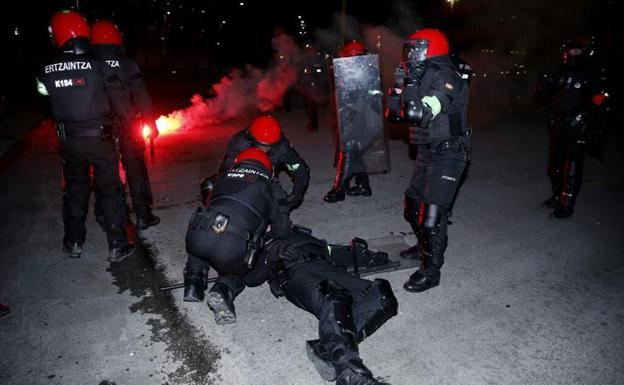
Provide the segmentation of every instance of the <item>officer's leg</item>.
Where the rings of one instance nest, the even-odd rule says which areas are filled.
[[[559,199],[561,192],[562,170],[564,159],[564,152],[565,146],[563,140],[563,133],[561,129],[561,122],[553,120],[549,124],[549,137],[547,173],[550,181],[552,194],[549,198],[542,202],[542,207],[553,209],[558,206]]]
[[[134,246],[129,244],[125,233],[126,215],[118,169],[118,154],[114,149],[112,143],[95,139],[92,144],[90,151],[90,156],[92,159],[94,170],[95,183],[100,195],[100,199],[107,230],[107,235],[110,253],[108,260],[112,263],[118,262],[134,253]]]
[[[387,280],[377,278],[364,289],[354,294],[353,314],[356,331],[356,341],[359,343],[371,335],[389,319],[397,314],[398,310],[398,302],[395,297],[389,282]]]
[[[324,280],[317,287],[317,294],[320,298],[321,306],[318,316],[319,320],[319,341],[307,341],[306,348],[309,357],[323,378],[328,381],[336,379],[336,384],[380,384],[373,377],[371,372],[364,364],[359,354],[356,338],[356,331],[352,315],[353,300],[350,292],[340,286],[332,280]]]
[[[347,195],[354,196],[371,196],[372,192],[370,187],[368,174],[365,172],[366,166],[363,161],[361,151],[352,151],[354,168],[358,172],[354,174],[355,178],[355,186],[351,187],[347,190]]]
[[[346,192],[349,188],[350,180],[352,176],[351,172],[352,164],[352,156],[349,151],[345,149],[346,150],[341,150],[338,156],[338,161],[336,169],[336,175],[333,187],[324,198],[324,202],[333,203],[344,200]]]
[[[418,243],[411,247],[400,252],[401,257],[409,259],[421,259],[424,246],[426,239],[419,222],[425,186],[425,181],[426,171],[430,162],[425,151],[421,150],[418,154],[415,164],[413,175],[408,188],[405,193],[404,202],[404,218],[410,225],[417,239]]]
[[[575,127],[570,127],[566,134],[565,153],[565,159],[563,163],[561,183],[561,193],[557,207],[550,216],[559,219],[567,218],[573,215],[575,203],[582,184],[584,159],[584,141],[581,124]]]
[[[184,272],[184,295],[183,300],[187,302],[201,302],[204,298],[204,293],[207,288],[207,282],[209,269],[209,265],[207,261],[196,256],[188,252],[188,256]]]
[[[125,139],[122,149],[122,162],[126,171],[126,177],[132,199],[133,206],[137,219],[137,229],[143,230],[156,225],[160,222],[160,219],[152,214],[150,206],[153,202],[153,198],[150,184],[144,157],[144,152],[145,148],[144,143]]]
[[[82,251],[82,246],[85,240],[86,232],[85,221],[88,208],[89,190],[89,162],[85,152],[84,147],[81,141],[75,138],[70,138],[62,144],[61,153],[63,164],[63,174],[65,179],[66,187],[63,197],[63,210],[64,232],[63,247],[64,251],[74,258],[80,258]]]
[[[420,205],[417,226],[423,234],[424,245],[420,267],[403,286],[407,291],[420,292],[439,285],[440,269],[444,261],[444,254],[447,244],[447,211],[457,190],[459,180],[465,168],[466,154],[462,149],[449,149],[441,153],[430,154],[433,162],[426,169],[424,196],[423,197],[424,203]]]
[[[243,277],[243,275],[226,274],[219,277],[208,293],[207,299],[208,305],[213,312],[215,317],[215,322],[220,325],[235,323],[236,321],[236,316],[234,304],[235,299],[245,288]]]

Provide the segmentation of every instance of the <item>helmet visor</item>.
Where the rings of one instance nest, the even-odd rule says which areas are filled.
[[[401,58],[401,64],[406,72],[410,74],[410,70],[413,70],[414,65],[419,62],[423,62],[427,57],[427,53],[429,42],[423,39],[418,39],[414,40],[404,41]]]

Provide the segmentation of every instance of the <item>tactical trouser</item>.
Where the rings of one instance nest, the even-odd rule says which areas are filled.
[[[319,336],[321,341],[329,351],[339,348],[346,349],[358,356],[357,344],[375,332],[383,323],[396,314],[398,304],[387,281],[383,280],[370,281],[353,276],[342,269],[331,265],[323,260],[318,260],[297,264],[287,269],[287,283],[281,287],[288,300],[300,308],[314,314],[319,320]]]
[[[549,152],[547,169],[547,173],[550,180],[553,193],[558,202],[558,206],[568,209],[573,209],[577,197],[581,188],[583,176],[584,152],[585,143],[584,132],[584,123],[579,121],[576,125],[572,124],[576,115],[573,114],[561,116],[559,119],[552,121],[549,127]]]
[[[423,248],[423,256],[419,270],[424,274],[430,276],[436,275],[444,262],[444,255],[447,245],[447,212],[454,198],[468,159],[468,153],[461,139],[457,138],[432,145],[419,145],[413,176],[405,193],[405,218],[409,223]]]
[[[121,157],[122,163],[126,172],[126,178],[132,200],[132,204],[137,218],[149,219],[151,216],[151,206],[153,203],[153,197],[152,193],[144,155],[145,151],[145,145],[142,139],[136,140],[125,138],[122,144],[121,151]]]
[[[366,167],[363,161],[361,151],[354,149],[347,149],[339,151],[338,160],[336,170],[336,176],[334,182],[333,188],[337,190],[344,190],[348,189],[351,179],[355,176],[357,185],[369,186],[368,174],[363,171]]]
[[[69,137],[61,143],[61,153],[63,164],[63,172],[66,182],[66,188],[63,198],[63,215],[65,231],[65,242],[83,244],[86,236],[85,218],[87,214],[90,191],[89,168],[93,165],[95,186],[99,192],[100,205],[107,237],[109,248],[115,248],[124,247],[127,243],[125,232],[126,217],[118,171],[118,155],[112,143],[95,137]]]

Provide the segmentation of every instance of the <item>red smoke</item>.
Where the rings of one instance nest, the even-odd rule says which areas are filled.
[[[192,105],[185,109],[176,111],[166,116],[161,116],[157,121],[158,128],[161,134],[174,131],[216,124],[234,118],[239,118],[263,112],[269,112],[280,106],[284,95],[290,87],[294,85],[297,80],[297,70],[300,56],[300,51],[292,37],[279,32],[272,40],[275,56],[268,69],[264,71],[249,65],[242,69],[233,69],[225,76],[212,86],[215,96],[211,98],[205,98],[198,94],[193,95],[191,101]]]

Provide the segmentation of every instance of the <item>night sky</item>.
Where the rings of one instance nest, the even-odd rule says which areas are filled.
[[[125,34],[127,53],[144,67],[174,69],[191,74],[215,73],[247,63],[263,67],[272,59],[271,37],[277,27],[283,28],[302,44],[309,43],[331,51],[327,41],[318,42],[319,29],[334,37],[334,44],[339,45],[345,40],[361,38],[357,29],[367,25],[384,25],[400,36],[406,36],[419,26],[434,26],[447,31],[454,47],[464,50],[495,48],[505,51],[518,49],[525,50],[529,58],[556,57],[556,50],[562,39],[579,34],[594,34],[603,55],[612,56],[622,50],[621,12],[614,1],[607,0],[585,1],[531,0],[519,2],[503,2],[496,0],[459,0],[451,7],[447,0],[403,1],[385,1],[376,6],[371,2],[324,0],[310,2],[245,0],[241,1],[187,0],[87,0],[63,1],[58,0],[39,3],[17,2],[15,12],[2,12],[2,35],[4,63],[13,71],[23,76],[31,76],[41,63],[54,53],[47,32],[48,21],[54,11],[67,8],[78,9],[91,21],[106,17],[116,22]],[[19,80],[9,80],[2,86],[10,91],[21,88]],[[344,5],[350,26],[343,30],[341,13]]]

